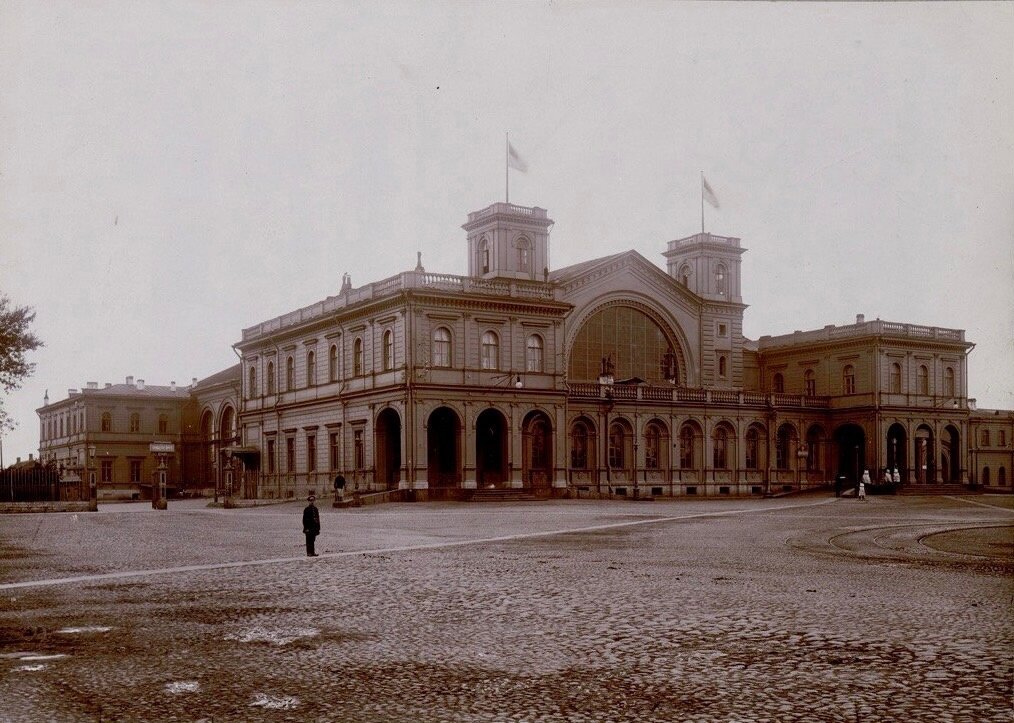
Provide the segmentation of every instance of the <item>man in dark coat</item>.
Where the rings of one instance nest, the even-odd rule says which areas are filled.
[[[315,539],[320,531],[320,525],[319,512],[314,503],[316,498],[311,494],[308,498],[308,504],[304,510],[302,520],[303,526],[303,530],[306,540],[306,552],[307,556],[318,556],[314,549]]]

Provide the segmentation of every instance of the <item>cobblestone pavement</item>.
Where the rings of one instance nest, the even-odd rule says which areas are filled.
[[[241,510],[211,510],[187,501],[160,513],[142,505],[107,505],[93,513],[0,516],[0,721],[152,720],[533,721],[729,721],[1014,721],[1014,499],[1007,497],[872,497],[868,503],[808,495],[771,500],[504,503],[388,505],[341,511],[322,508],[321,558],[301,557],[300,503]]]

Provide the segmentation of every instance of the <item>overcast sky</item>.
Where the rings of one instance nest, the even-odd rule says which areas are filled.
[[[856,316],[964,329],[976,346],[969,359],[969,393],[983,407],[1014,407],[1014,4],[858,4],[587,2],[8,2],[0,0],[0,291],[37,310],[36,330],[47,346],[34,354],[36,374],[5,402],[21,426],[3,442],[5,463],[38,449],[37,409],[47,388],[54,402],[89,381],[118,383],[130,374],[151,384],[186,383],[233,365],[242,328],[335,294],[347,270],[356,287],[414,267],[418,250],[428,271],[466,274],[465,214],[504,199],[504,132],[530,165],[528,174],[512,173],[511,201],[550,209],[552,268],[632,248],[662,267],[666,241],[699,231],[701,169],[722,203],[707,219],[708,231],[743,238],[744,333],[750,338],[852,322]]]

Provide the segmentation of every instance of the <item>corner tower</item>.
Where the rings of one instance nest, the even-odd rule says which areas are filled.
[[[501,277],[536,280],[543,280],[548,273],[549,264],[548,245],[549,230],[554,223],[549,217],[546,209],[498,202],[478,211],[469,213],[467,222],[461,227],[467,232],[469,257],[468,272],[470,277],[487,278]]]
[[[741,290],[741,256],[746,249],[741,247],[739,238],[719,236],[711,233],[700,233],[669,242],[667,250],[662,255],[666,257],[668,273],[691,291],[705,299],[742,303]]]

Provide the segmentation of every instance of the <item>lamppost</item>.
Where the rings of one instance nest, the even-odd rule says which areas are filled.
[[[96,446],[93,443],[87,446],[88,458],[89,492],[89,508],[92,512],[97,510],[97,489],[95,463]]]

